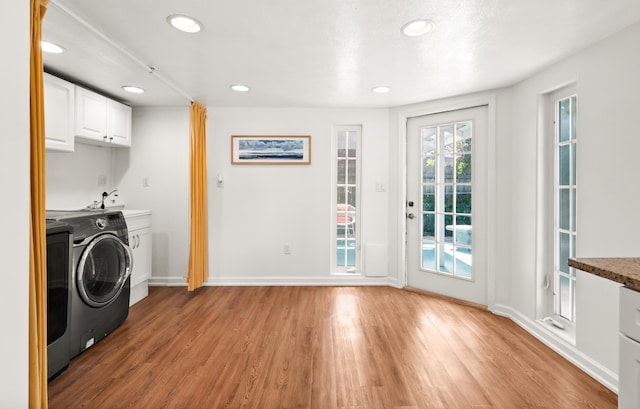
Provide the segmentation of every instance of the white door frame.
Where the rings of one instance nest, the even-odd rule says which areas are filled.
[[[488,128],[487,132],[488,142],[487,153],[488,177],[487,184],[488,188],[487,203],[487,239],[489,243],[487,247],[487,307],[492,312],[495,306],[496,230],[497,223],[496,208],[496,147],[495,143],[496,125],[496,98],[494,94],[479,94],[432,102],[398,109],[398,132],[400,145],[398,162],[400,167],[399,178],[398,213],[397,211],[399,253],[397,270],[398,274],[398,282],[401,287],[407,286],[406,236],[407,228],[406,212],[407,190],[407,119],[413,117],[435,114],[485,105],[488,107],[487,118]]]

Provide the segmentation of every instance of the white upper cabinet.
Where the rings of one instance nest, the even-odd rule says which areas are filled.
[[[45,121],[45,146],[47,150],[57,151],[74,152],[74,126],[75,94],[75,85],[54,76],[44,73],[44,99]]]
[[[131,125],[132,111],[131,107],[112,100],[107,100],[107,134],[112,138],[112,142],[120,146],[131,146]]]
[[[131,146],[131,107],[112,100],[89,90],[76,86],[75,99],[76,110],[75,127],[75,134],[79,142],[83,142],[111,146],[118,146],[127,147]]]

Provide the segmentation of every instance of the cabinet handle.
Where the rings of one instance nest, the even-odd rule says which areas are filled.
[[[137,243],[136,244],[136,248],[139,248],[140,244],[140,237],[137,233],[136,236]]]
[[[112,136],[108,139],[111,141],[115,138]]]

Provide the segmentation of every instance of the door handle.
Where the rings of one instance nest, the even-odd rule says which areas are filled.
[[[408,219],[414,219],[415,217],[416,216],[412,213],[408,213],[407,216]]]

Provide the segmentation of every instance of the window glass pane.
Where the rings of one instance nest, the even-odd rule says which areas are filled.
[[[454,229],[453,225],[451,228],[454,232],[455,236],[455,244],[460,245],[467,246],[471,246],[472,242],[471,238],[472,238],[472,225],[456,224]]]
[[[454,156],[452,155],[448,155],[444,156],[439,156],[439,159],[444,161],[444,183],[454,183],[454,177],[455,173],[454,169],[455,165]]]
[[[343,186],[338,186],[337,189],[337,204],[344,204],[346,200],[346,188]]]
[[[347,251],[346,262],[346,266],[355,266],[356,252],[355,240],[348,240],[347,244],[347,248],[346,253]]]
[[[565,99],[560,101],[559,102],[559,142],[569,141],[570,131],[570,99]]]
[[[472,200],[471,185],[456,185],[456,213],[460,213],[471,214],[472,210]]]
[[[423,155],[434,155],[436,151],[436,127],[432,127],[428,128],[421,128],[422,138],[422,147]]]
[[[453,125],[446,125],[441,127],[440,128],[440,137],[441,153],[446,154],[452,154],[454,151],[454,129]]]
[[[472,125],[471,121],[466,121],[468,122],[457,123],[455,127],[456,127],[456,152],[471,152],[471,147]]]
[[[570,162],[569,164],[570,146],[568,145],[564,145],[559,147],[559,184],[563,186],[569,185],[570,177]]]
[[[346,240],[344,239],[338,239],[336,242],[336,264],[339,266],[344,266],[346,262]]]
[[[435,239],[435,214],[431,213],[423,213],[423,238],[427,238],[431,240]]]
[[[346,152],[347,142],[346,132],[344,131],[339,131],[337,134],[337,157],[346,157]]]
[[[456,183],[471,183],[472,168],[471,163],[471,154],[456,155]]]
[[[438,244],[437,247],[439,253],[438,256],[439,271],[446,273],[453,273],[453,245],[449,244]]]
[[[572,235],[572,244],[571,248],[570,257],[575,258],[576,256],[576,235]],[[574,270],[572,267],[571,270]],[[572,272],[575,274],[575,271]]]
[[[467,278],[472,278],[472,257],[470,248],[459,247],[455,247],[454,255],[455,257],[455,275]]]
[[[424,156],[423,163],[423,183],[430,183],[435,184],[436,180],[436,157],[432,155]]]
[[[345,175],[346,177],[346,160],[344,159],[338,159],[337,164],[337,183],[340,184],[344,184],[346,180]]]
[[[567,262],[570,252],[570,235],[566,233],[559,233],[559,252],[558,269],[563,272],[568,273],[569,269]]]
[[[453,186],[451,185],[445,185],[444,188],[444,211],[449,213],[454,211],[453,207],[454,201]]]
[[[451,215],[445,215],[444,218],[444,225],[445,227],[444,232],[445,238],[445,242],[449,243],[453,242],[453,232],[454,228],[453,223],[453,216]]]
[[[435,200],[436,198],[434,190],[435,190],[435,186],[431,185],[423,186],[423,211],[435,211]]]
[[[559,189],[559,228],[565,230],[569,230],[570,226],[570,193],[569,189]]]
[[[571,139],[575,140],[576,138],[576,132],[577,104],[577,99],[574,95],[571,99]]]
[[[436,271],[435,243],[432,241],[422,240],[422,251],[421,255],[422,259],[422,268],[431,270]]]
[[[358,189],[354,186],[349,186],[347,189],[347,203],[355,208],[356,204],[356,189]]]
[[[461,226],[470,226],[472,225],[471,220],[471,216],[456,216],[456,225]]]
[[[559,297],[560,315],[567,319],[572,320],[571,314],[572,310],[571,297],[571,281],[568,277],[560,276],[559,279]]]
[[[357,137],[357,133],[355,132],[347,132],[347,156],[352,158],[356,157]]]
[[[347,183],[353,186],[356,182],[356,161],[355,159],[351,159],[349,160],[348,161],[348,170],[347,168],[348,174],[348,178]]]

